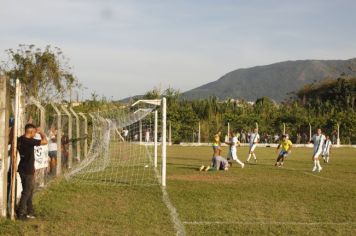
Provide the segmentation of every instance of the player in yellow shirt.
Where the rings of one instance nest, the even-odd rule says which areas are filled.
[[[218,131],[214,136],[212,147],[213,147],[213,156],[219,156],[221,153],[221,143],[220,138],[221,134],[221,130],[218,130]]]
[[[284,162],[284,160],[291,152],[292,146],[292,142],[288,139],[286,135],[282,135],[282,139],[279,144],[276,150],[277,154],[281,146],[281,149],[279,153],[276,161],[275,166],[282,167]]]

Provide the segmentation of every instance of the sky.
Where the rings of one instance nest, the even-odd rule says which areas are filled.
[[[71,70],[86,89],[80,91],[80,98],[87,98],[94,92],[100,96],[116,100],[144,93],[154,88],[165,89],[170,86],[183,92],[218,79],[225,74],[233,70],[288,60],[311,59],[348,59],[356,57],[356,1],[352,0],[236,0],[121,0],[0,0],[0,60],[7,60],[5,50],[9,48],[17,48],[19,44],[33,44],[39,47],[50,45],[59,47],[70,60]]]

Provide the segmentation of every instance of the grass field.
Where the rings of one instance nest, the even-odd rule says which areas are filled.
[[[187,235],[356,235],[356,149],[346,148],[332,150],[331,162],[327,164],[321,163],[324,168],[321,173],[312,173],[311,149],[303,148],[294,149],[292,155],[287,159],[283,168],[274,167],[275,152],[273,148],[257,148],[258,164],[248,164],[243,170],[236,164],[228,171],[198,172],[197,168],[202,164],[209,164],[211,153],[210,147],[174,147],[168,147],[167,174],[167,191],[172,204],[176,208]],[[35,220],[23,222],[0,221],[0,235],[174,235],[175,231],[168,208],[163,203],[160,186],[128,186],[110,187],[90,185],[84,185],[58,180],[48,188],[38,193],[35,198],[35,206],[39,217]],[[246,160],[248,148],[240,148],[237,153],[241,159]]]

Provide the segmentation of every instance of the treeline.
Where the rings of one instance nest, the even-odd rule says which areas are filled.
[[[288,100],[282,103],[277,103],[266,97],[258,99],[252,103],[244,100],[233,100],[219,101],[215,96],[207,99],[190,101],[182,99],[179,91],[169,88],[162,92],[158,89],[154,89],[145,93],[144,98],[151,99],[163,96],[167,98],[168,109],[167,114],[168,122],[172,128],[172,140],[176,142],[189,141],[187,142],[197,141],[199,122],[201,129],[201,142],[210,141],[215,132],[221,128],[226,135],[228,122],[232,130],[248,132],[258,123],[260,135],[267,135],[281,134],[285,123],[286,131],[294,141],[297,135],[309,134],[309,123],[314,129],[319,126],[328,134],[335,132],[338,123],[340,126],[341,142],[345,144],[356,143],[356,114],[355,110],[356,84],[356,78],[350,78],[345,74],[336,79],[329,79],[322,82],[307,85],[297,92]],[[0,64],[0,71],[9,77],[13,88],[16,79],[20,80],[24,88],[26,100],[32,97],[47,105],[52,102],[57,103],[70,103],[72,91],[81,89],[81,85],[73,74],[67,59],[59,48],[48,46],[44,49],[37,48],[33,45],[21,45],[16,49],[6,50],[10,60]],[[75,110],[83,112],[92,112],[122,108],[123,104],[98,97],[94,92],[91,98],[83,102]]]
[[[336,132],[337,124],[340,124],[340,129],[341,143],[347,144],[356,143],[356,115],[355,110],[356,78],[349,78],[343,75],[339,78],[318,83],[308,85],[296,92],[294,96],[287,101],[280,104],[276,103],[270,99],[265,97],[258,99],[253,103],[242,100],[232,100],[220,101],[213,96],[208,99],[189,101],[181,99],[179,91],[170,88],[163,92],[163,95],[167,97],[168,110],[167,119],[171,123],[172,131],[172,141],[177,143],[197,141],[199,122],[201,129],[201,141],[204,142],[210,141],[215,132],[221,128],[226,135],[228,122],[231,129],[241,132],[242,130],[246,132],[250,131],[257,123],[259,127],[259,133],[262,135],[268,135],[281,134],[283,131],[283,124],[286,124],[286,132],[290,135],[292,140],[296,140],[297,135],[309,134],[309,123],[314,131],[318,127],[322,128],[329,135]],[[146,93],[145,98],[156,98],[160,96],[160,92],[155,89]]]

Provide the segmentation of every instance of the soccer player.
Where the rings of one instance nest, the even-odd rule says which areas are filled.
[[[292,147],[292,143],[288,138],[287,140],[287,135],[282,135],[282,139],[279,144],[276,150],[277,154],[279,149],[281,146],[281,150],[279,153],[276,161],[275,166],[282,167],[284,162],[284,160],[291,152]]]
[[[246,162],[250,162],[249,161],[252,155],[254,158],[255,162],[257,162],[257,158],[254,152],[255,149],[260,139],[260,135],[258,134],[258,130],[259,129],[255,128],[253,133],[250,136],[250,145],[249,154]]]
[[[322,133],[320,128],[318,128],[317,131],[317,133],[313,135],[312,140],[309,142],[313,143],[314,147],[313,152],[313,156],[314,166],[312,170],[314,172],[318,170],[319,173],[322,169],[321,165],[320,164],[319,157],[322,153],[323,149],[323,145],[326,139],[324,135]]]
[[[213,146],[212,144],[213,150],[213,156],[217,156],[221,154],[221,143],[220,138],[221,134],[221,130],[219,129],[217,133],[214,135]]]
[[[230,133],[230,137],[229,142],[225,142],[228,146],[229,144],[229,151],[228,155],[227,160],[231,160],[230,159],[234,160],[239,164],[241,165],[241,168],[244,168],[244,163],[239,160],[237,154],[237,145],[240,145],[240,141],[239,143],[237,136],[236,137],[235,132],[231,131]]]
[[[324,160],[324,163],[328,163],[329,162],[330,154],[330,149],[332,146],[332,141],[330,140],[330,136],[327,135],[326,138],[326,140],[323,146],[323,149],[322,156]]]
[[[206,166],[206,168],[203,164],[199,169],[201,171],[218,170],[223,170],[227,171],[230,166],[229,162],[221,156],[217,155],[219,156],[213,156],[212,161],[212,169],[210,166]]]
[[[215,156],[213,159],[213,163],[214,163],[212,167],[217,170],[223,170],[227,171],[230,165],[226,159],[221,156]]]

